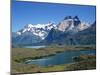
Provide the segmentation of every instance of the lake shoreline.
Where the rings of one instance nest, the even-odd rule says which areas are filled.
[[[27,49],[33,49],[34,50],[35,49],[35,51],[39,51],[42,50],[43,51],[44,50],[45,51],[49,49],[52,50],[50,49],[55,49],[56,48],[56,51],[55,51],[51,53],[44,54],[39,56],[31,57],[33,56],[29,57],[24,57],[18,60],[15,60],[15,61],[20,63],[21,61],[22,63],[28,60],[32,60],[41,59],[47,57],[54,56],[59,53],[71,51],[80,51],[84,50],[82,51],[86,50],[90,50],[94,49],[95,50],[94,48],[96,47],[93,47],[89,46],[91,47],[84,46],[86,47],[81,47],[77,46],[73,48],[69,47],[68,49],[65,47],[57,47],[59,48],[56,47],[51,47],[53,48],[48,47],[40,48],[36,49],[38,48],[26,48]],[[22,49],[24,49],[23,47]],[[57,51],[57,49],[58,49],[58,50]],[[45,52],[44,51],[44,53],[45,53]]]
[[[25,62],[27,60],[35,58],[35,59],[44,58],[45,56],[48,57],[53,56],[60,53],[70,51],[75,51],[90,50],[96,50],[96,49],[95,45],[91,45],[93,46],[70,46],[62,47],[58,47],[54,46],[56,47],[52,46],[51,48],[51,46],[43,48],[36,49],[28,48],[12,48],[12,66],[13,64],[12,69],[15,70],[11,72],[15,73],[16,72],[22,73],[26,72],[29,73],[30,71],[34,73],[36,73],[40,72],[40,66],[39,65],[31,64],[26,64],[22,62]],[[52,70],[53,66],[50,67],[50,66],[46,68],[41,67],[41,71],[42,69],[44,73],[44,69],[45,70],[48,72],[46,69],[49,69],[49,67],[52,72],[51,68]],[[63,67],[61,65],[57,65],[60,67]],[[58,67],[56,66],[53,68],[57,68]],[[59,67],[60,71],[61,71],[61,70]],[[33,68],[34,70],[35,71],[32,70]],[[24,66],[24,70],[23,68]],[[55,72],[55,69],[54,70]],[[57,70],[58,72],[58,69]]]

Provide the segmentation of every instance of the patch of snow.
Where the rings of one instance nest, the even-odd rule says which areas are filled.
[[[21,35],[21,32],[17,32],[18,35]]]

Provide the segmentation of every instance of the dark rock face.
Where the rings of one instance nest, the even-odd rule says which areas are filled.
[[[60,41],[61,37],[63,33],[63,32],[60,31],[55,29],[51,29],[51,30],[48,35],[45,39],[44,41],[50,43],[55,43],[56,41]]]
[[[73,18],[70,16],[66,16],[64,19],[64,20],[71,19]]]
[[[80,24],[81,22],[78,17],[79,16],[76,16],[72,19],[74,19],[74,25],[76,26]]]
[[[69,19],[73,19],[74,20],[74,25],[76,26],[81,23],[81,22],[78,16],[73,17],[73,18],[71,16],[67,16],[63,19],[65,20]]]

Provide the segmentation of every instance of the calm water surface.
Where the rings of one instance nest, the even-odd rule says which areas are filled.
[[[47,47],[43,45],[44,46],[26,46],[23,48],[35,48],[35,49]]]
[[[86,50],[82,51],[70,51],[59,53],[54,56],[46,57],[40,59],[30,60],[29,60],[24,63],[29,64],[36,64],[41,66],[45,66],[56,65],[68,63],[73,63],[73,62],[72,58],[78,56],[85,54],[94,54],[95,55],[96,54],[96,50]]]

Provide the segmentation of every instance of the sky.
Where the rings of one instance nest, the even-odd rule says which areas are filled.
[[[32,24],[47,24],[48,22],[52,22],[56,24],[57,24],[63,20],[65,16],[73,16],[71,17],[77,16],[79,17],[81,21],[86,22],[92,24],[96,19],[96,15],[95,17],[96,11],[96,7],[94,6],[78,5],[66,4],[50,3],[33,2],[17,1],[13,0],[15,1],[12,1],[11,12],[12,27],[12,31],[15,32],[21,29],[26,25],[31,23]]]

